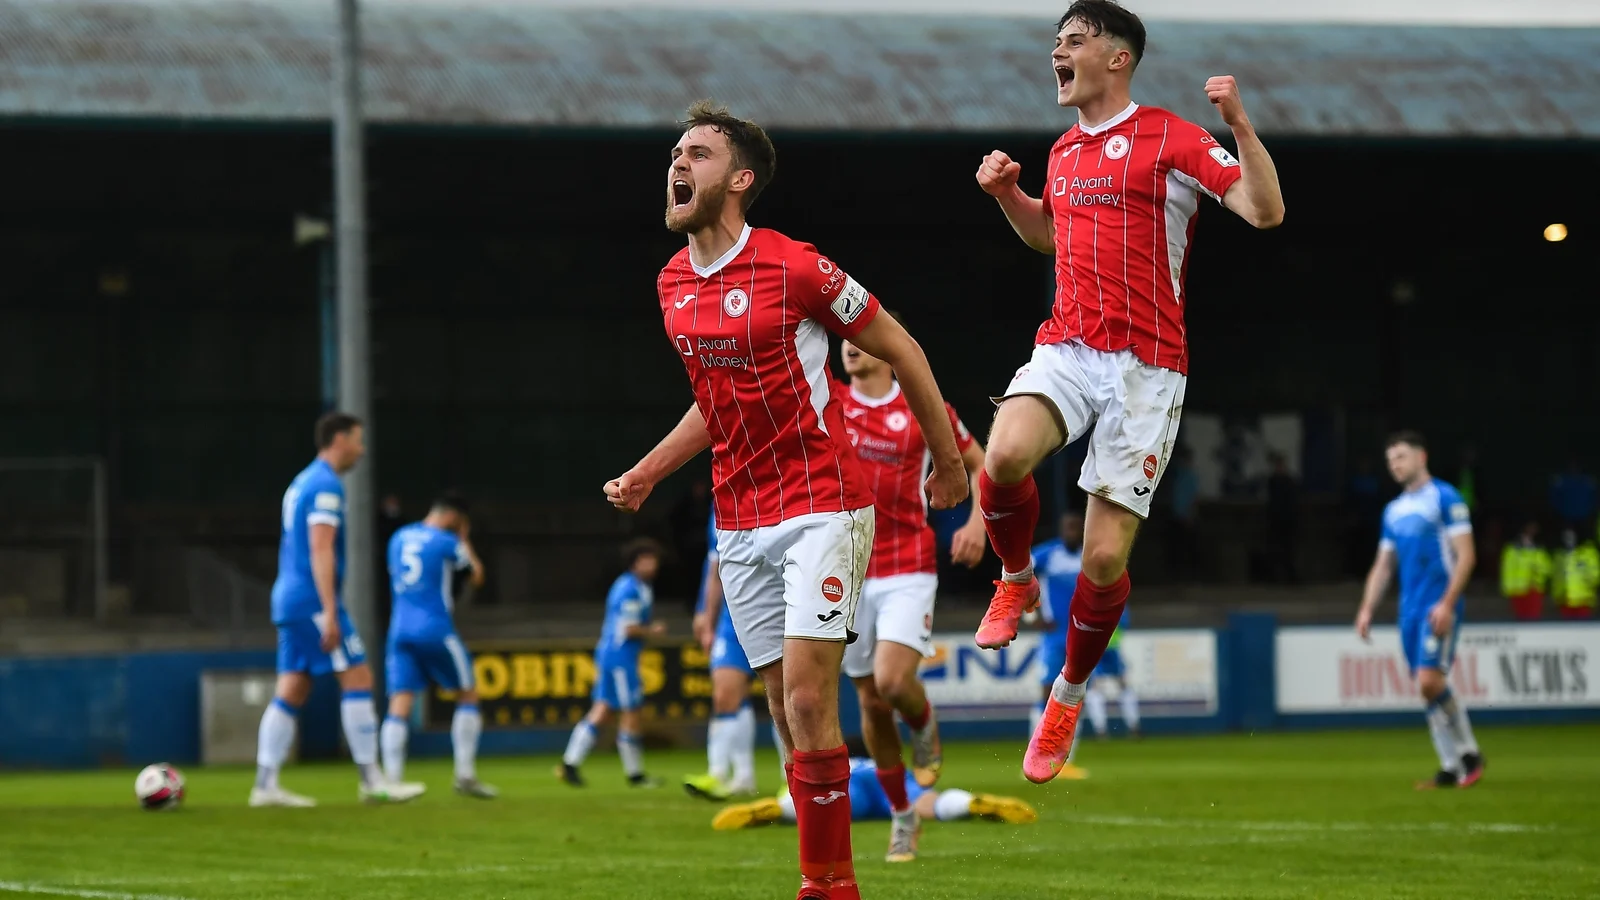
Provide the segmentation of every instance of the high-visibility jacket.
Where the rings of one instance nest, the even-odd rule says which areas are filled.
[[[1558,551],[1554,561],[1555,579],[1552,597],[1558,606],[1571,607],[1595,607],[1600,589],[1600,550],[1592,543],[1586,542],[1570,550]]]
[[[1533,592],[1546,593],[1552,572],[1552,560],[1548,551],[1541,547],[1524,545],[1517,541],[1506,546],[1503,551],[1500,570],[1503,595],[1509,598],[1523,596]]]

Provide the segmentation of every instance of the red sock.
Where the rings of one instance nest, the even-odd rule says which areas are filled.
[[[929,719],[931,708],[931,702],[925,700],[923,706],[920,712],[914,716],[908,716],[902,711],[901,716],[903,721],[913,730],[920,730],[926,726]]]
[[[846,748],[841,745],[828,751],[793,751],[792,792],[799,834],[800,867],[803,878],[824,879],[847,874],[853,878],[853,869],[850,840],[851,810],[849,794],[850,767]]]
[[[1001,485],[992,481],[984,470],[980,475],[980,508],[984,515],[984,524],[992,546],[1001,559],[1006,573],[1019,573],[1028,569],[1032,564],[1031,550],[1039,513],[1039,501],[1034,479],[1031,473],[1022,481],[1012,485]]]
[[[1085,683],[1101,659],[1121,618],[1130,589],[1130,581],[1126,570],[1117,581],[1105,587],[1097,586],[1081,573],[1077,580],[1075,591],[1069,605],[1070,621],[1067,633],[1067,661],[1064,671],[1067,681],[1074,684]]]
[[[878,768],[875,773],[878,780],[888,798],[892,811],[897,813],[905,810],[911,805],[905,785],[905,768],[903,763],[890,768]]]

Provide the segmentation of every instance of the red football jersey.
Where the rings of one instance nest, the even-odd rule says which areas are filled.
[[[1201,127],[1183,120],[1165,110],[1134,104],[1094,130],[1075,125],[1056,142],[1050,154],[1043,210],[1054,219],[1057,287],[1052,316],[1037,332],[1036,345],[1080,339],[1086,346],[1105,351],[1131,349],[1137,358],[1151,365],[1187,373],[1188,355],[1184,321],[1184,283],[1200,194],[1219,200],[1241,175],[1237,160]]]
[[[686,367],[696,401],[712,438],[714,515],[720,529],[741,530],[772,525],[798,515],[861,509],[873,504],[872,494],[845,434],[841,408],[829,374],[829,330],[847,339],[857,336],[880,311],[877,299],[809,244],[800,243],[770,229],[751,229],[747,224],[735,246],[705,269],[694,266],[686,248],[671,259],[657,281],[667,335]]]
[[[874,544],[866,578],[876,578],[909,573],[936,572],[935,535],[927,520],[928,507],[923,488],[931,467],[931,455],[921,430],[897,381],[890,392],[882,398],[869,398],[846,385],[840,385],[846,432],[867,476],[876,503],[876,527]],[[948,402],[946,407],[959,449],[964,452],[975,441]]]

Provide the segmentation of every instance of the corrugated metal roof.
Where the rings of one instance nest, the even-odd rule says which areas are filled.
[[[441,4],[369,5],[365,12],[367,114],[380,122],[567,127],[663,127],[692,99],[712,95],[773,128],[888,131],[1059,130],[1071,115],[1056,109],[1047,59],[1053,22],[1016,19],[472,6]],[[1461,29],[1421,27],[1151,23],[1149,53],[1136,81],[1136,98],[1221,127],[1199,87],[1210,74],[1236,74],[1259,130],[1273,134],[1600,138],[1600,29]],[[328,118],[334,0],[0,0],[0,116],[301,121]]]

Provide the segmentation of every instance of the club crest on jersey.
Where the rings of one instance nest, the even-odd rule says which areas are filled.
[[[1105,147],[1105,155],[1110,159],[1120,159],[1128,153],[1131,147],[1129,139],[1122,135],[1113,135],[1107,141]]]
[[[1223,167],[1237,167],[1240,163],[1225,148],[1218,146],[1210,149],[1209,154],[1217,163]]]
[[[834,576],[828,576],[821,583],[821,592],[824,599],[831,603],[837,603],[843,600],[844,594],[844,588],[841,580]]]
[[[723,304],[725,313],[731,317],[738,317],[744,314],[749,308],[749,297],[743,290],[736,288],[729,291],[724,295]]]
[[[909,423],[908,417],[903,412],[896,410],[887,414],[885,418],[885,425],[892,431],[898,432],[906,429]]]
[[[1154,479],[1158,471],[1159,462],[1156,455],[1147,455],[1143,462],[1143,472],[1146,478],[1150,479]]]

